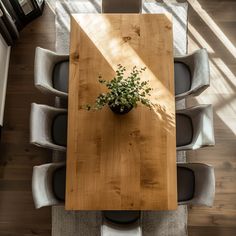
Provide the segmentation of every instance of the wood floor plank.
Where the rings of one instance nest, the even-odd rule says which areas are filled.
[[[201,236],[205,235],[210,236],[235,236],[236,232],[236,228],[234,227],[207,227],[209,226],[202,227],[196,226],[192,226],[188,228],[189,234],[189,235],[194,236]]]
[[[235,127],[236,111],[235,107],[236,101],[236,63],[234,51],[230,50],[236,42],[236,36],[235,32],[236,22],[235,14],[232,13],[236,11],[236,5],[234,1],[209,1],[203,0],[195,1],[189,0],[190,4],[189,9],[190,34],[189,35],[189,52],[201,47],[206,47],[210,48],[211,86],[202,94],[196,98],[192,98],[187,101],[188,106],[207,103],[213,104],[214,114],[214,123],[216,144],[215,147],[200,149],[202,150],[191,151],[187,154],[189,162],[196,162],[209,163],[215,168],[216,184],[216,194],[214,204],[212,208],[202,207],[193,207],[189,208],[188,228],[190,236],[201,235],[235,235],[236,229],[235,223],[236,221],[236,185],[235,181],[236,175],[236,158],[235,160],[236,147],[235,143],[236,139],[236,125]],[[200,4],[200,8],[193,7]],[[204,18],[210,19],[207,23]],[[216,35],[216,31],[221,33]],[[191,30],[192,26],[195,30]]]
[[[35,210],[33,203],[31,188],[32,169],[34,165],[46,163],[51,161],[51,151],[46,150],[35,147],[29,144],[29,122],[30,104],[33,102],[52,104],[54,98],[46,96],[34,88],[33,77],[34,55],[35,47],[39,45],[50,49],[54,49],[55,41],[55,34],[54,15],[46,6],[43,16],[28,25],[20,34],[20,38],[12,48],[11,54],[5,111],[4,120],[4,126],[2,130],[0,149],[0,236],[29,236],[34,235],[43,236],[47,236],[51,235],[51,212],[50,208]]]

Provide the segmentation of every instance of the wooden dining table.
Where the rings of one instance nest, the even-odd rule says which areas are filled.
[[[174,75],[172,17],[168,14],[72,14],[71,19],[70,50],[70,65],[68,119],[66,192],[65,210],[175,210],[177,206],[176,145]],[[139,68],[146,67],[146,71],[142,75],[141,79],[149,82],[152,89],[150,99],[152,103],[151,109],[140,104],[135,109],[124,115],[114,114],[107,106],[100,110],[94,111],[87,111],[83,105],[94,103],[98,95],[105,91],[103,87],[98,81],[98,76],[102,75],[104,79],[109,80],[113,78],[118,64],[125,66],[128,73],[135,65]]]

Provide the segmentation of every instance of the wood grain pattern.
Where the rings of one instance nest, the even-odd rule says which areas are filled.
[[[200,236],[204,235],[209,236],[235,236],[236,231],[235,227],[228,227],[210,226],[189,226],[188,229],[189,235],[194,236]]]
[[[187,161],[192,162],[199,162],[212,164],[215,170],[216,182],[216,192],[214,204],[212,208],[202,207],[193,207],[189,208],[188,226],[189,236],[201,235],[224,236],[236,235],[236,229],[235,225],[236,219],[236,184],[235,180],[236,176],[236,161],[235,157],[236,149],[235,140],[236,128],[235,124],[236,114],[235,110],[236,74],[236,61],[233,55],[233,50],[228,49],[229,41],[235,46],[236,45],[235,22],[236,1],[201,0],[195,1],[189,0],[189,38],[189,53],[197,49],[203,47],[207,48],[209,52],[210,65],[211,85],[206,91],[199,96],[194,98],[189,98],[187,102],[187,106],[210,103],[213,105],[215,134],[216,146],[209,148],[205,148],[187,153]],[[213,32],[220,29],[222,33],[217,35]],[[230,41],[225,40],[225,37]],[[196,31],[192,30],[194,27]]]
[[[55,31],[54,16],[46,4],[43,15],[27,26],[20,33],[20,37],[12,48],[11,53],[7,90],[6,104],[5,108],[4,123],[2,130],[0,148],[0,236],[51,236],[51,209],[47,208],[36,210],[33,202],[31,186],[32,172],[33,166],[47,163],[52,161],[52,154],[50,150],[39,148],[29,144],[29,124],[30,104],[33,102],[52,105],[54,104],[54,97],[43,94],[34,87],[33,77],[34,71],[34,56],[35,48],[37,45],[54,51],[55,39]]]
[[[66,209],[71,210],[137,209],[150,210],[172,210],[177,208],[176,185],[175,106],[173,76],[173,52],[172,23],[169,15],[119,15],[105,14],[101,15],[85,14],[72,15],[71,36],[69,98],[68,121],[67,174]],[[140,105],[138,108],[123,116],[115,115],[107,107],[100,111],[94,112],[89,112],[81,108],[82,105],[94,102],[98,94],[103,91],[97,80],[100,72],[106,80],[112,78],[119,62],[129,70],[135,65],[140,68],[146,65],[147,69],[143,75],[144,80],[149,80],[153,89],[151,97],[154,109],[149,109]]]

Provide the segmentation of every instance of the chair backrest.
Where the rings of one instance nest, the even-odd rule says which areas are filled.
[[[193,198],[189,200],[185,201],[179,201],[178,204],[181,205],[185,204],[190,205],[197,205],[212,206],[213,204],[215,193],[215,180],[214,169],[212,166],[200,163],[179,163],[177,164],[178,168],[178,171],[182,171],[180,170],[186,168],[191,170],[194,174],[194,189]],[[179,186],[185,183],[185,181],[178,180],[178,189],[184,189],[184,186]]]
[[[37,87],[41,92],[52,94],[61,97],[67,98],[68,94],[64,92],[54,89],[52,80],[53,78],[53,71],[56,64],[62,61],[70,60],[69,59],[69,55],[66,55],[58,54],[54,52],[40,47],[36,47],[35,53],[34,72],[34,79],[35,87]]]
[[[35,145],[38,146],[52,149],[60,151],[66,151],[66,147],[58,145],[53,142],[52,133],[52,125],[53,119],[56,115],[61,114],[67,112],[67,110],[65,109],[57,108],[39,104],[33,103],[31,105],[30,126],[30,143]]]
[[[183,63],[189,67],[191,75],[191,86],[190,90],[182,94],[176,95],[176,100],[182,99],[183,98],[189,95],[198,95],[204,91],[205,89],[209,87],[210,83],[210,73],[209,60],[207,50],[203,48],[203,49],[196,50],[196,51],[190,54],[182,56],[178,56],[174,58],[174,61]]]
[[[40,208],[46,206],[50,206],[54,205],[63,204],[64,202],[57,199],[54,193],[53,188],[53,180],[52,182],[53,177],[53,173],[58,169],[65,166],[65,163],[49,163],[51,164],[46,164],[38,166],[34,166],[33,170],[32,181],[32,192],[33,198],[35,205],[36,208]]]
[[[140,225],[138,224],[134,224],[127,226],[126,224],[125,226],[119,225],[115,225],[108,222],[104,222],[101,226],[101,236],[125,236],[140,236],[142,235],[142,231]]]
[[[192,75],[192,77],[191,90],[196,94],[197,89],[198,90],[197,94],[199,94],[208,87],[209,87],[210,83],[210,71],[208,54],[206,49],[200,49],[196,51],[191,55],[191,58],[188,65],[190,68]],[[201,88],[201,91],[199,91],[199,88]]]
[[[118,211],[114,211],[110,210],[112,211],[103,211],[103,223],[101,227],[101,235],[104,236],[111,236],[109,235],[118,236],[124,235],[131,236],[141,236],[140,218],[141,213],[139,212],[141,211],[124,211],[120,210]]]
[[[213,110],[211,105],[197,105],[199,106],[192,107],[185,109],[176,111],[176,115],[181,114],[188,116],[191,120],[192,121],[193,133],[192,141],[190,144],[183,146],[177,147],[177,151],[184,150],[191,150],[200,148],[206,146],[213,146],[215,143],[214,133],[213,116]]]
[[[140,13],[142,9],[142,0],[102,0],[102,13]]]

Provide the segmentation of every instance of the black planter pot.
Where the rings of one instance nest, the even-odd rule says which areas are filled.
[[[120,109],[120,106],[110,106],[109,104],[110,109],[116,114],[118,114],[122,115],[127,113],[133,109],[133,105],[132,107],[125,107],[123,111],[121,113]]]

